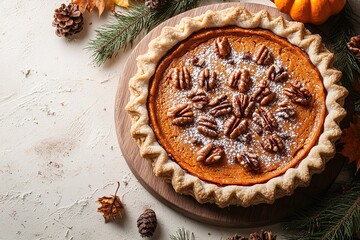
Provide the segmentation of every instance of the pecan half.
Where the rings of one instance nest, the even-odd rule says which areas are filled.
[[[261,168],[261,164],[259,160],[257,155],[253,153],[251,153],[246,150],[241,155],[237,155],[237,161],[248,171],[254,172],[256,173],[260,172]]]
[[[295,108],[288,102],[287,101],[283,101],[277,106],[279,106],[276,111],[276,115],[284,119],[288,119],[294,116],[295,116],[296,112]]]
[[[275,92],[271,92],[270,88],[268,86],[268,81],[262,80],[258,83],[258,84],[256,89],[253,94],[253,98],[257,101],[260,102],[261,105],[266,105],[276,98],[276,94]]]
[[[231,87],[236,88],[237,87],[240,92],[243,93],[247,91],[248,91],[251,82],[250,81],[250,75],[249,71],[245,69],[246,70],[241,71],[237,70],[234,70],[227,80],[227,85]]]
[[[224,134],[230,138],[231,139],[233,139],[237,137],[246,131],[248,126],[248,123],[246,119],[242,119],[238,118],[233,115],[229,119],[224,122]]]
[[[227,98],[227,95],[223,94],[217,97],[216,97],[209,102],[208,106],[212,107],[211,108],[209,112],[212,115],[216,117],[221,116],[226,114],[231,113],[232,109],[232,105],[231,104]]]
[[[251,115],[251,112],[255,104],[252,97],[250,97],[247,95],[240,93],[239,95],[235,95],[233,99],[233,109],[235,116],[239,118],[242,117],[247,117]]]
[[[217,124],[215,120],[205,116],[201,116],[199,119],[197,127],[197,130],[202,134],[206,136],[214,138],[218,135],[217,130],[218,128]]]
[[[200,57],[197,56],[193,57],[191,61],[192,65],[198,67],[202,68],[205,64],[205,60],[204,59],[200,59],[198,58]]]
[[[215,147],[213,143],[210,143],[206,145],[197,152],[197,162],[201,162],[205,164],[212,164],[217,162],[223,157],[224,153],[223,149],[219,147]]]
[[[169,79],[170,79],[173,85],[176,89],[184,90],[192,88],[191,87],[191,77],[189,72],[187,68],[185,67],[180,68],[176,67],[171,69],[167,77]]]
[[[285,88],[284,90],[284,94],[289,97],[292,102],[303,105],[309,105],[312,99],[312,95],[311,94],[303,85],[303,84],[297,81],[291,81],[290,84],[291,84],[289,88]]]
[[[221,58],[226,58],[230,56],[231,51],[231,47],[230,45],[227,37],[219,37],[215,39],[214,44],[216,54]]]
[[[286,70],[282,67],[279,68],[279,67],[275,65],[271,65],[273,66],[270,66],[267,72],[267,76],[268,80],[270,80],[276,82],[283,82],[288,80],[289,78],[289,76]]]
[[[199,89],[194,89],[188,93],[187,96],[187,97],[191,99],[195,108],[201,109],[207,105],[209,101],[209,99],[207,95],[203,90]]]
[[[284,144],[282,138],[275,133],[274,133],[268,137],[263,141],[262,145],[265,150],[269,152],[277,152],[283,149],[284,149]]]
[[[278,124],[275,118],[271,112],[267,109],[263,107],[259,107],[261,108],[256,109],[253,114],[252,116],[253,116],[254,123],[261,127],[263,129],[270,131],[278,126]]]
[[[257,50],[256,54],[254,56],[254,62],[260,65],[269,65],[273,63],[274,61],[274,57],[268,48],[264,45],[260,45]]]
[[[177,126],[186,125],[192,123],[194,120],[193,112],[189,105],[187,104],[182,104],[171,107],[168,111],[167,116],[173,118],[172,123],[174,125],[179,125]]]
[[[215,71],[212,72],[210,76],[210,70],[207,68],[206,68],[201,71],[200,70],[199,77],[199,86],[203,88],[205,91],[209,91],[215,87],[216,83],[216,81],[217,75]]]

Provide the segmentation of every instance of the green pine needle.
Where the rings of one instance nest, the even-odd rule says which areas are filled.
[[[176,231],[176,236],[172,235],[170,235],[170,239],[173,240],[195,240],[195,236],[194,233],[190,233],[190,231],[186,230],[183,228],[182,229],[178,229],[177,233]]]
[[[352,239],[354,232],[360,231],[360,181],[358,180],[353,183],[351,188],[343,194],[328,194],[324,197],[315,201],[314,205],[302,210],[298,211],[295,217],[284,223],[284,229],[290,232],[285,237],[290,240],[323,240]]]
[[[348,87],[351,82],[357,81],[354,74],[360,74],[360,65],[354,54],[347,48],[347,44],[350,40],[351,37],[356,35],[354,28],[354,22],[356,22],[356,17],[358,17],[353,11],[348,2],[343,11],[335,17],[336,23],[333,25],[331,34],[329,37],[329,42],[332,46],[335,53],[335,59],[334,66],[339,69],[343,73],[344,85]]]
[[[342,83],[348,90],[350,94],[349,98],[353,99],[355,106],[355,112],[360,113],[360,93],[354,90],[352,84],[353,84],[359,81],[360,69],[360,61],[356,59],[355,55],[347,48],[347,44],[350,40],[351,37],[356,35],[354,25],[355,23],[360,24],[359,20],[359,16],[353,11],[349,3],[346,3],[344,9],[337,15],[333,17],[322,26],[322,28],[329,29],[329,31],[323,32],[318,27],[312,26],[310,27],[317,29],[320,33],[324,41],[328,46],[334,53],[335,57],[334,66],[342,72]]]
[[[156,26],[171,17],[185,11],[193,8],[197,6],[199,0],[179,0],[176,2],[168,0],[157,10],[151,10],[145,5],[143,1],[137,2],[130,6],[128,11],[121,14],[115,15],[111,22],[96,30],[96,35],[95,39],[91,40],[87,49],[92,52],[92,56],[95,62],[100,65],[115,54],[121,49],[125,49],[128,44],[132,44],[135,39],[143,32],[148,32]]]

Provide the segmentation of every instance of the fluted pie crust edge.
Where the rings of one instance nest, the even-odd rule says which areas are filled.
[[[154,175],[171,182],[175,191],[181,194],[191,195],[200,203],[215,203],[220,207],[225,207],[230,205],[247,206],[263,203],[273,203],[275,199],[292,194],[295,188],[309,185],[312,175],[323,171],[325,164],[335,153],[334,143],[341,135],[339,123],[347,113],[342,106],[347,93],[346,89],[340,85],[341,72],[332,67],[333,55],[323,45],[320,36],[312,34],[306,29],[302,23],[286,20],[281,17],[273,18],[267,11],[263,10],[253,14],[242,7],[238,7],[215,11],[208,11],[204,14],[196,17],[187,17],[182,19],[179,24],[174,27],[164,27],[160,35],[149,43],[149,48],[147,52],[137,58],[137,73],[129,80],[130,100],[126,107],[132,121],[131,134],[140,148],[140,154],[143,158],[152,161]],[[323,131],[320,136],[317,144],[310,151],[307,157],[300,162],[297,167],[288,169],[284,174],[273,178],[264,183],[247,186],[231,185],[221,186],[206,182],[186,172],[175,162],[171,160],[163,147],[159,145],[152,129],[149,125],[149,117],[147,107],[147,103],[150,80],[154,74],[158,64],[170,49],[193,33],[206,28],[224,27],[225,26],[236,26],[249,29],[256,28],[268,29],[277,35],[286,39],[292,44],[299,47],[308,54],[310,60],[318,69],[323,79],[323,83],[327,93],[326,100],[327,115],[325,119]]]

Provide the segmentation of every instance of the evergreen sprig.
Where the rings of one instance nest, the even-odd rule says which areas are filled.
[[[351,97],[355,105],[355,111],[360,114],[360,93],[354,90],[352,84],[353,84],[359,81],[360,69],[360,62],[356,58],[354,54],[347,48],[347,44],[352,36],[355,36],[356,34],[354,26],[355,23],[360,24],[360,20],[359,16],[353,10],[348,2],[347,2],[343,10],[338,14],[329,19],[325,24],[319,27],[313,26],[309,27],[315,29],[319,32],[323,39],[325,43],[334,53],[335,57],[334,66],[342,72],[342,83],[349,91]]]
[[[350,188],[345,193],[341,194],[332,192],[327,194],[323,197],[314,201],[313,205],[305,209],[300,209],[293,218],[289,219],[283,224],[284,228],[288,233],[285,237],[290,240],[323,240],[352,239],[354,232],[360,231],[360,182],[358,178],[352,183]]]
[[[356,58],[354,54],[347,48],[347,44],[352,36],[356,35],[354,28],[354,22],[358,22],[356,18],[357,16],[353,11],[348,2],[340,14],[335,17],[335,24],[333,25],[331,34],[328,40],[332,46],[333,50],[335,53],[335,61],[334,63],[335,67],[341,70],[343,74],[344,84],[348,87],[349,83],[357,81],[354,74],[360,74],[360,67],[359,62]]]
[[[173,240],[195,240],[195,236],[194,233],[190,233],[190,231],[186,230],[183,228],[179,228],[177,232],[176,231],[176,236],[174,235],[170,235],[170,239]]]
[[[130,6],[128,11],[120,14],[115,14],[112,21],[96,30],[96,38],[90,41],[88,49],[92,52],[92,56],[95,62],[100,65],[115,54],[121,49],[125,49],[128,44],[132,44],[135,39],[143,32],[148,32],[156,26],[171,17],[185,11],[193,8],[197,6],[199,0],[187,0],[169,1],[170,0],[164,2],[158,10],[150,10],[142,1],[136,2],[131,6]]]

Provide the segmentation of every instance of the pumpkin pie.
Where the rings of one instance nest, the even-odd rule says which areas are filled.
[[[338,124],[345,114],[342,103],[347,91],[338,84],[341,74],[331,66],[332,54],[322,45],[320,37],[307,31],[301,23],[287,21],[282,18],[273,18],[265,11],[251,13],[241,7],[214,12],[210,11],[198,17],[182,19],[177,26],[164,28],[160,36],[150,42],[148,52],[138,58],[138,71],[129,83],[131,95],[127,108],[132,120],[131,134],[138,143],[142,157],[152,161],[155,175],[171,182],[177,192],[194,196],[200,203],[210,202],[222,207],[233,205],[247,206],[260,203],[270,203],[280,197],[291,194],[296,187],[309,185],[312,174],[323,171],[326,161],[335,154],[334,142],[342,135]]]

